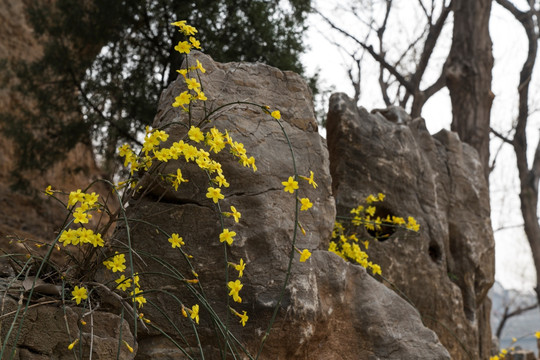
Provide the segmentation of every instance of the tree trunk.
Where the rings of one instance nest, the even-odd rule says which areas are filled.
[[[491,0],[453,0],[454,25],[452,46],[445,67],[446,83],[450,93],[453,115],[451,129],[459,134],[461,140],[473,146],[478,152],[483,165],[486,181],[489,177],[489,153],[490,111],[494,95],[491,91],[492,69],[493,65],[492,44],[488,29],[491,6]]]

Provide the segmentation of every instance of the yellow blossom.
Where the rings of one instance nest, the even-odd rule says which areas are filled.
[[[199,60],[196,60],[196,69],[198,69],[203,73],[207,72],[206,71],[202,65]]]
[[[243,259],[240,259],[240,263],[234,266],[237,271],[239,271],[239,273],[238,277],[241,278],[243,276],[243,272],[245,268],[246,264],[244,263]]]
[[[194,48],[201,49],[200,45],[200,41],[196,39],[197,38],[191,36],[190,38],[189,36],[189,39],[191,43],[191,44]]]
[[[239,291],[242,289],[243,285],[244,284],[241,284],[240,280],[235,280],[237,281],[229,281],[228,286],[231,289],[229,293],[229,296],[232,296],[234,301],[236,302],[240,302],[242,301],[240,296],[239,295]]]
[[[181,41],[173,48],[180,53],[182,53],[189,54],[191,49],[191,45],[186,41]]]
[[[122,290],[126,292],[128,288],[131,287],[131,283],[132,279],[129,279],[124,276],[124,275],[120,275],[122,276],[114,281],[118,284],[117,288]]]
[[[237,211],[235,207],[233,206],[230,207],[232,215],[234,218],[236,223],[238,223],[240,218],[241,218],[241,213]]]
[[[216,204],[220,199],[224,199],[224,195],[222,194],[221,193],[221,189],[212,187],[210,187],[207,189],[208,193],[207,191],[206,197],[212,199]]]
[[[130,351],[132,354],[134,350],[125,340],[124,340],[122,340],[124,345],[125,345],[129,352]]]
[[[245,325],[248,320],[247,312],[245,311],[243,311],[243,314],[238,314],[238,315],[240,318],[240,323],[243,325],[241,326],[245,326]]]
[[[185,245],[184,241],[183,243],[183,238],[178,236],[179,235],[175,233],[174,232],[168,240],[171,244],[173,249],[174,248],[182,246],[180,245]]]
[[[408,217],[408,222],[406,226],[407,229],[417,232],[419,231],[420,226],[413,217]]]
[[[186,84],[188,85],[188,89],[192,90],[200,88],[201,85],[200,85],[195,78],[189,78],[185,80]]]
[[[278,120],[282,119],[281,118],[281,115],[279,110],[276,110],[272,112],[271,115],[274,118]]]
[[[188,135],[191,140],[196,142],[199,143],[199,142],[204,140],[204,135],[200,129],[199,127],[191,126],[190,130],[188,131]]]
[[[282,184],[283,186],[284,184],[284,191],[287,192],[294,193],[294,190],[298,189],[298,182],[294,180],[295,179],[291,176],[290,176],[287,181],[283,181]]]
[[[311,255],[310,251],[308,249],[304,249],[301,253],[300,260],[300,262],[305,262]]]
[[[196,304],[192,306],[191,315],[191,319],[194,319],[197,324],[199,324],[199,306],[200,305]]]
[[[83,287],[81,287],[75,286],[73,291],[72,292],[72,296],[73,294],[72,300],[75,300],[78,306],[80,304],[81,300],[83,300],[87,299],[88,295],[87,294],[87,289]]]
[[[79,342],[79,338],[75,339],[70,345],[69,343],[68,350],[72,350],[76,344],[77,345]]]
[[[173,107],[177,107],[181,106],[183,108],[185,107],[183,106],[189,104],[192,98],[192,97],[187,91],[183,91],[179,96],[175,97],[175,101],[172,105]]]
[[[232,245],[233,241],[233,237],[236,236],[236,232],[232,231],[227,230],[229,229],[224,229],[222,233],[220,234],[219,239],[220,237],[220,242],[227,242],[228,245]]]
[[[133,298],[133,302],[137,302],[139,308],[143,306],[147,301],[144,297],[143,295],[138,295],[141,294],[143,291],[139,288],[135,288],[130,294]]]
[[[300,199],[301,205],[301,211],[306,211],[312,207],[313,205],[308,198],[302,198]]]
[[[45,190],[45,192],[46,194],[51,196],[52,194],[53,196],[54,191],[53,193],[52,186],[50,185],[49,184]]]

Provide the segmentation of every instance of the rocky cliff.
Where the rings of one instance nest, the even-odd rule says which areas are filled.
[[[333,94],[330,100],[327,127],[333,190],[339,215],[346,215],[369,194],[381,192],[388,196],[380,210],[380,216],[413,216],[420,224],[419,236],[412,238],[397,232],[384,241],[370,243],[369,251],[370,259],[381,265],[387,285],[394,288],[414,305],[421,315],[423,322],[437,334],[454,359],[489,359],[491,340],[489,316],[490,302],[487,293],[494,280],[494,242],[490,219],[489,194],[477,153],[473,148],[461,142],[456,134],[445,130],[431,136],[427,130],[423,119],[410,119],[399,107],[369,113],[365,108],[358,108],[345,94]]]

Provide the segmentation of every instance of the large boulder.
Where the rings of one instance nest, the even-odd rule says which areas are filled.
[[[421,224],[418,235],[406,236],[398,230],[385,241],[370,243],[368,253],[371,260],[381,266],[385,280],[417,308],[424,323],[437,334],[454,359],[487,359],[490,353],[491,337],[489,318],[490,302],[487,293],[494,280],[494,243],[490,220],[489,194],[478,155],[473,148],[460,141],[457,134],[443,130],[431,137],[422,118],[412,120],[399,108],[391,108],[370,113],[364,108],[359,108],[344,94],[338,93],[331,96],[327,124],[333,192],[335,197],[338,215],[348,216],[351,208],[358,206],[370,193],[384,193],[387,197],[378,210],[381,215],[412,216]]]
[[[153,174],[147,173],[140,182],[140,196],[132,198],[126,217],[132,220],[129,229],[121,225],[114,236],[123,245],[129,240],[134,248],[135,270],[141,274],[141,288],[147,292],[148,303],[143,308],[145,316],[174,335],[174,327],[179,328],[188,340],[194,340],[189,321],[181,316],[181,306],[171,295],[175,296],[188,308],[197,303],[201,305],[198,335],[202,344],[209,344],[206,358],[217,358],[219,344],[208,308],[226,320],[229,306],[248,313],[249,319],[244,328],[233,315],[229,315],[229,329],[253,354],[266,337],[261,359],[449,359],[449,355],[432,331],[424,327],[416,310],[392,291],[373,279],[362,267],[348,263],[327,250],[335,216],[335,206],[331,191],[328,155],[324,140],[318,133],[309,89],[300,76],[261,64],[235,63],[221,64],[197,52],[191,62],[200,61],[207,71],[201,78],[208,101],[204,104],[208,112],[227,103],[238,102],[219,111],[210,122],[200,124],[206,132],[214,126],[245,145],[249,156],[255,156],[258,172],[241,166],[231,154],[211,155],[222,163],[224,173],[231,185],[222,189],[226,199],[220,201],[221,212],[233,206],[243,214],[238,225],[230,218],[225,218],[223,226],[238,233],[230,248],[219,242],[221,224],[215,204],[205,197],[209,179],[198,168],[181,160],[167,162],[158,172],[162,174],[175,173],[178,167],[188,181],[174,191]],[[166,129],[170,136],[165,146],[185,138],[190,118],[178,108],[171,107],[175,97],[187,88],[180,76],[162,95],[153,127]],[[310,250],[313,256],[302,264],[292,248],[295,220],[295,196],[284,191],[281,183],[294,174],[291,152],[280,126],[285,129],[293,150],[298,174],[308,176],[312,170],[319,186],[316,190],[305,180],[299,180],[299,197],[309,197],[314,204],[312,210],[300,212],[299,221],[307,235],[297,231],[297,248]],[[171,264],[188,279],[193,279],[191,268],[177,250],[173,250],[162,232],[177,233],[185,239],[182,248],[188,255],[209,303],[207,308],[190,290],[190,285],[162,275],[164,262]],[[138,331],[139,359],[178,359],[182,354],[160,334],[150,329]],[[242,280],[241,304],[227,300],[226,280],[236,280],[237,272],[225,263],[224,252],[229,262],[247,261],[247,266]],[[289,282],[284,290],[276,320],[267,338],[265,332],[274,308],[279,303],[292,252],[294,255]],[[283,120],[279,123],[250,102],[281,110]],[[195,125],[205,110],[200,103],[191,108]],[[145,256],[150,253],[159,257],[159,261]],[[157,310],[148,304],[156,304],[163,312]],[[165,321],[164,312],[174,321]],[[100,274],[104,279],[112,273]]]

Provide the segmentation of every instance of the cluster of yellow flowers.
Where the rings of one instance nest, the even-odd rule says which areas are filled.
[[[374,204],[385,200],[385,195],[381,193],[376,195],[371,194],[366,197],[364,205],[360,205],[350,211],[352,218],[348,219],[353,227],[363,226],[365,229],[374,233],[377,239],[389,238],[390,234],[382,232],[383,227],[401,227],[418,233],[420,226],[413,217],[408,217],[407,222],[401,217],[387,215],[385,218],[375,217],[377,209]],[[330,241],[329,247],[329,251],[335,253],[347,261],[352,261],[357,263],[366,268],[371,269],[372,273],[381,275],[382,273],[380,266],[368,260],[369,256],[365,251],[361,249],[360,244],[368,251],[369,245],[369,240],[360,241],[356,232],[351,233],[351,229],[347,229],[341,222],[336,221],[332,234],[333,241]]]
[[[387,215],[387,217],[382,219],[379,217],[375,218],[376,206],[371,204],[384,201],[385,195],[380,193],[376,196],[371,194],[365,199],[365,203],[369,206],[360,205],[349,212],[354,216],[351,221],[353,225],[357,226],[364,225],[367,230],[375,231],[376,232],[381,230],[383,224],[390,225],[404,226],[408,229],[416,232],[419,231],[419,225],[413,217],[408,217],[407,222],[401,217]],[[387,237],[390,235],[386,234],[381,236],[381,238]]]
[[[248,155],[243,144],[233,140],[228,131],[221,131],[215,127],[205,129],[198,126],[192,125],[190,116],[190,124],[186,127],[187,133],[183,138],[164,147],[170,136],[163,130],[146,127],[144,139],[141,150],[136,152],[128,143],[119,147],[119,156],[124,158],[124,165],[130,172],[130,178],[114,186],[117,191],[128,185],[137,192],[138,172],[151,170],[157,173],[160,165],[173,160],[183,160],[187,163],[192,162],[208,175],[209,180],[206,197],[214,203],[224,217],[232,218],[229,227],[222,225],[219,241],[226,247],[233,245],[237,233],[231,230],[231,226],[240,221],[242,215],[234,206],[230,206],[229,211],[222,211],[219,202],[225,198],[222,189],[230,186],[224,174],[221,163],[211,158],[211,153],[217,154],[226,149],[236,158],[241,165],[257,171],[254,157]],[[186,38],[175,46],[175,50],[186,57],[186,67],[177,71],[182,77],[188,89],[176,96],[172,106],[188,113],[196,101],[207,101],[200,78],[207,71],[197,59],[195,65],[190,66],[187,55],[194,49],[201,49],[200,42],[194,36],[198,30],[182,21],[172,22]],[[104,241],[99,233],[85,227],[92,218],[91,212],[98,210],[105,206],[98,202],[99,197],[94,192],[86,194],[79,189],[70,193],[67,205],[71,209],[74,224],[80,224],[78,229],[64,229],[57,240],[65,246],[89,244],[95,247],[104,247]],[[140,308],[147,302],[140,284],[139,274],[135,273],[128,276],[124,274],[128,267],[125,254],[116,252],[102,263],[111,273],[119,273],[114,289],[128,293],[133,302]],[[310,170],[310,176],[295,175],[282,182],[285,192],[295,195],[300,211],[306,211],[314,206],[308,197],[298,198],[299,180],[305,180],[316,189],[314,174]],[[241,281],[246,265],[243,259],[239,259],[238,263],[229,261],[226,265],[238,272],[238,278],[227,282],[229,293],[234,302],[242,303],[240,292],[244,286]],[[184,176],[178,167],[173,173],[156,174],[177,192],[183,183],[190,182]],[[181,304],[182,315],[198,325],[200,312],[199,304],[195,304],[190,308]],[[83,286],[73,286],[72,298],[78,305],[89,297],[89,291]],[[178,233],[173,233],[167,238],[171,246],[186,255],[182,247],[187,244]],[[263,112],[280,122],[281,114],[279,110],[273,110],[268,106],[257,105]],[[240,322],[244,327],[249,318],[246,311],[238,311],[229,306],[230,311],[241,320]],[[293,248],[300,254],[300,262],[305,262],[312,255],[308,249]],[[192,270],[195,280],[183,279],[188,284],[198,283],[198,275]],[[49,186],[45,192],[52,197],[56,191]],[[68,346],[70,350],[79,342],[78,338]],[[139,318],[146,322],[151,322],[140,313]],[[132,347],[124,341],[125,346],[133,353]],[[304,228],[297,222],[302,233],[306,235]]]
[[[501,360],[505,358],[509,351],[514,351],[515,347],[513,346],[508,349],[503,348],[500,351],[497,355],[491,356],[490,355],[490,360]],[[534,335],[536,339],[540,340],[540,331],[536,331]],[[516,337],[512,338],[512,344],[515,344],[518,340]],[[526,336],[524,337],[529,337],[530,335],[530,334]]]
[[[100,210],[101,204],[98,203],[99,197],[95,192],[89,193],[85,193],[80,189],[70,192],[67,204],[67,209],[71,208],[72,213],[74,218],[73,223],[82,225],[76,229],[64,229],[57,240],[65,246],[70,245],[81,246],[85,244],[90,244],[94,247],[104,247],[104,241],[100,233],[96,233],[91,229],[85,228],[83,224],[88,224],[92,217],[91,211]],[[77,304],[88,297],[87,289],[84,287],[75,286],[72,292],[72,300],[75,300]],[[44,190],[47,195],[51,196],[60,191],[54,190],[50,185]]]
[[[93,192],[91,194],[83,193],[80,188],[78,190],[70,193],[68,202],[67,207],[72,207],[79,203],[81,204],[73,209],[74,223],[79,223],[84,224],[88,223],[92,216],[90,212],[99,208],[99,203],[97,203],[99,195],[98,195]]]
[[[346,260],[355,262],[367,269],[371,269],[372,273],[381,275],[382,273],[380,266],[368,260],[368,254],[360,248],[359,243],[361,243],[367,251],[369,244],[369,240],[361,241],[359,240],[356,233],[346,235],[346,230],[342,223],[336,221],[334,227],[332,234],[332,239],[339,239],[339,241],[330,241],[329,247],[329,251],[334,253]]]

